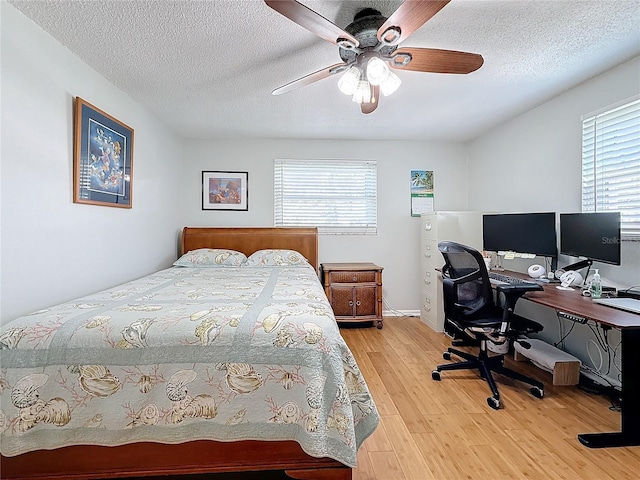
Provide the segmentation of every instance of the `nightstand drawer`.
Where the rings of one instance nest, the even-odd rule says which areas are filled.
[[[376,283],[376,271],[364,271],[360,272],[354,271],[335,271],[328,274],[330,283]]]

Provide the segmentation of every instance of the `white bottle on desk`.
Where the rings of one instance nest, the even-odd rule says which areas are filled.
[[[591,297],[596,299],[601,297],[602,291],[601,278],[598,272],[596,268],[590,285],[590,291]]]

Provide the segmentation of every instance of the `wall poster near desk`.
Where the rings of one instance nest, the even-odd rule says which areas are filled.
[[[411,216],[417,217],[424,213],[434,212],[434,171],[416,170],[411,170]]]

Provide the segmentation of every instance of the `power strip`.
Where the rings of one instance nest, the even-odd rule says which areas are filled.
[[[587,323],[587,319],[583,317],[573,314],[561,311],[557,311],[557,313],[558,317],[575,322],[576,323],[585,324]]]
[[[640,300],[640,291],[631,289],[628,289],[624,290],[618,290],[617,295],[620,298],[632,298]]]

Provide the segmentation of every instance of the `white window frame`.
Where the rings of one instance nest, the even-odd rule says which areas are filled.
[[[582,212],[621,211],[621,240],[629,240],[640,241],[640,94],[619,103],[586,115],[582,117]]]
[[[279,227],[317,227],[319,232],[323,234],[377,235],[377,162],[369,160],[319,160],[275,159],[274,166],[274,226]]]

